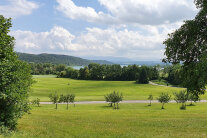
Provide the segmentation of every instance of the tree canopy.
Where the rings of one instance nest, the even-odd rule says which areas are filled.
[[[200,10],[196,16],[193,20],[188,20],[178,29],[174,32],[170,34],[168,39],[163,42],[166,46],[165,50],[166,49],[165,53],[166,57],[163,62],[169,62],[174,64],[178,63],[182,63],[182,76],[181,76],[183,84],[187,89],[187,91],[196,95],[204,94],[205,90],[205,86],[207,82],[206,75],[207,77],[207,71],[206,73],[207,67],[207,26],[207,1],[205,0],[195,0],[196,7]]]
[[[9,128],[9,129],[13,129],[15,128],[17,123],[17,119],[21,117],[23,114],[29,110],[28,94],[30,87],[32,83],[32,79],[30,66],[26,63],[17,59],[18,58],[15,52],[14,51],[14,38],[8,34],[10,30],[8,29],[12,26],[11,21],[11,19],[4,18],[1,14],[0,17],[0,126],[5,126]]]

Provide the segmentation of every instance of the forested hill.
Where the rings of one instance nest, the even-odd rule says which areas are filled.
[[[108,64],[112,64],[114,63],[104,60],[88,60],[77,57],[64,55],[48,54],[45,53],[36,55],[34,54],[21,53],[17,53],[19,57],[19,59],[27,62],[40,63],[46,63],[59,64],[63,64],[72,66],[72,65],[76,66],[87,65],[91,63]]]

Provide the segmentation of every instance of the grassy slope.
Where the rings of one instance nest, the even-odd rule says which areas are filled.
[[[54,78],[54,76],[35,76],[34,79],[38,82],[33,85],[33,86],[31,94],[31,99],[38,98],[40,98],[42,102],[43,101],[49,101],[48,95],[51,93],[56,91],[61,94],[72,93],[76,94],[76,100],[79,101],[87,101],[100,100],[104,100],[104,95],[115,90],[118,91],[122,92],[124,96],[124,100],[146,100],[149,94],[153,94],[154,98],[158,96],[160,93],[165,92],[172,94],[172,93],[180,90],[182,89],[177,88],[165,87],[149,85],[150,84],[137,84],[136,85],[134,81],[94,81],[76,80],[61,78]]]
[[[150,107],[146,106],[146,104],[121,104],[121,110],[114,110],[108,107],[104,104],[90,105],[77,105],[75,108],[70,106],[70,110],[66,110],[64,105],[59,105],[59,109],[57,110],[54,109],[54,105],[42,105],[42,107],[34,107],[30,115],[26,115],[19,121],[18,130],[14,136],[15,137],[29,137],[27,138],[36,137],[103,137],[207,137],[207,113],[206,106],[207,108],[207,103],[199,103],[195,106],[187,107],[187,110],[179,110],[179,105],[175,104],[166,104],[166,110],[160,110],[161,104],[154,104]]]

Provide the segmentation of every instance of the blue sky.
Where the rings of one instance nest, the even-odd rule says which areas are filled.
[[[40,53],[50,53],[70,55],[87,58],[114,57],[122,57],[137,60],[161,60],[164,56],[164,45],[161,43],[167,38],[167,34],[171,33],[182,25],[184,20],[193,19],[198,11],[195,6],[192,0],[142,0],[0,0],[0,14],[6,17],[11,17],[13,25],[10,34],[16,38],[15,50],[18,52],[24,52],[37,54]]]

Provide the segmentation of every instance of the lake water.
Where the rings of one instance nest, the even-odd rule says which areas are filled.
[[[80,70],[80,68],[84,68],[86,66],[71,66],[73,69]],[[127,66],[129,65],[120,65],[122,67]]]

